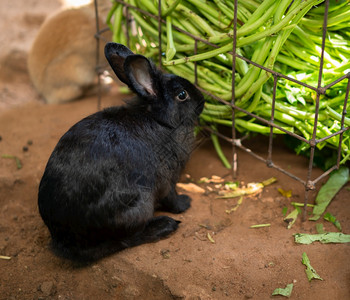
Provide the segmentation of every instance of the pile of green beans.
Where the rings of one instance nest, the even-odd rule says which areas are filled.
[[[258,64],[317,88],[319,72],[325,6],[322,0],[238,0],[237,13],[237,37],[236,50],[238,54]],[[232,97],[232,60],[233,38],[234,1],[230,0],[161,0],[161,17],[165,22],[161,27],[162,67],[169,72],[183,77],[194,82],[195,62],[197,66],[197,84],[209,93],[229,102]],[[128,4],[147,12],[157,17],[151,17],[133,8],[127,9],[130,20],[127,26],[125,5],[115,1],[107,19],[107,23],[112,31],[114,42],[127,44],[127,29],[130,49],[158,61],[158,0],[123,0]],[[315,120],[316,91],[280,77],[277,83],[274,122],[284,129],[302,136],[306,139],[311,139]],[[325,45],[322,87],[350,72],[350,4],[348,0],[330,0]],[[271,74],[237,57],[235,73],[235,104],[243,109],[267,120],[271,118],[273,79]],[[321,139],[340,130],[344,103],[347,80],[343,80],[326,90],[325,94],[320,96],[320,108],[318,118],[316,139]],[[200,120],[217,131],[219,125],[232,126],[232,111],[230,107],[206,95],[206,104]],[[235,128],[243,134],[254,133],[268,134],[271,128],[263,122],[251,117],[243,112],[236,111]],[[350,160],[350,130],[344,133],[341,148],[341,164]],[[316,145],[319,150],[325,147],[337,150],[339,141],[339,134]],[[214,144],[226,167],[230,164],[223,157],[216,137],[212,136]],[[295,151],[300,152],[305,151],[310,146],[306,143],[301,143]],[[350,117],[345,115],[344,124],[345,128],[350,126]],[[274,133],[282,134],[286,133],[274,127]],[[194,55],[195,43],[193,36],[199,37]]]

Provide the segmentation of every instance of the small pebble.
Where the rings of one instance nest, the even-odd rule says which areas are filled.
[[[54,283],[51,281],[46,281],[41,284],[40,289],[43,293],[44,295],[49,296],[53,294],[54,290]]]

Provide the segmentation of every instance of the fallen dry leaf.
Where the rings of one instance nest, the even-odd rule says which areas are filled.
[[[246,187],[238,188],[233,191],[219,191],[219,197],[217,198],[232,198],[240,196],[249,195],[261,192],[265,186],[274,183],[277,179],[273,177],[263,182],[257,183],[251,182],[253,183],[248,183]]]
[[[238,188],[234,191],[227,192],[225,191],[220,191],[219,193],[220,197],[217,198],[232,198],[245,195],[250,195],[256,193],[261,192],[264,186],[260,183],[250,183],[246,186],[248,187]]]
[[[9,260],[12,258],[8,256],[4,256],[0,255],[0,259]]]
[[[208,231],[207,236],[208,239],[211,243],[215,243],[215,241],[211,236],[209,232]]]
[[[208,183],[223,183],[224,181],[224,179],[218,176],[214,175],[210,178],[210,179],[206,177],[204,177],[200,178],[199,182]]]
[[[202,188],[193,183],[177,183],[177,187],[178,187],[188,192],[199,193],[205,193],[205,190]]]

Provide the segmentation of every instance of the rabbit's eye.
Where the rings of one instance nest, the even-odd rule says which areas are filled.
[[[176,97],[176,99],[180,101],[184,101],[188,99],[189,97],[189,96],[186,90],[182,90]]]

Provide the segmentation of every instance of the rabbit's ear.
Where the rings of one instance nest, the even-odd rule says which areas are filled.
[[[125,59],[129,56],[134,54],[132,51],[125,46],[121,44],[115,43],[110,42],[105,45],[105,50],[104,48],[105,55],[109,63],[113,70],[120,80],[128,85],[129,85],[129,81],[125,73],[124,66]]]
[[[129,86],[138,94],[142,97],[152,98],[157,96],[156,72],[149,60],[145,57],[141,55],[133,55],[126,58],[124,65],[125,73],[129,80]]]

